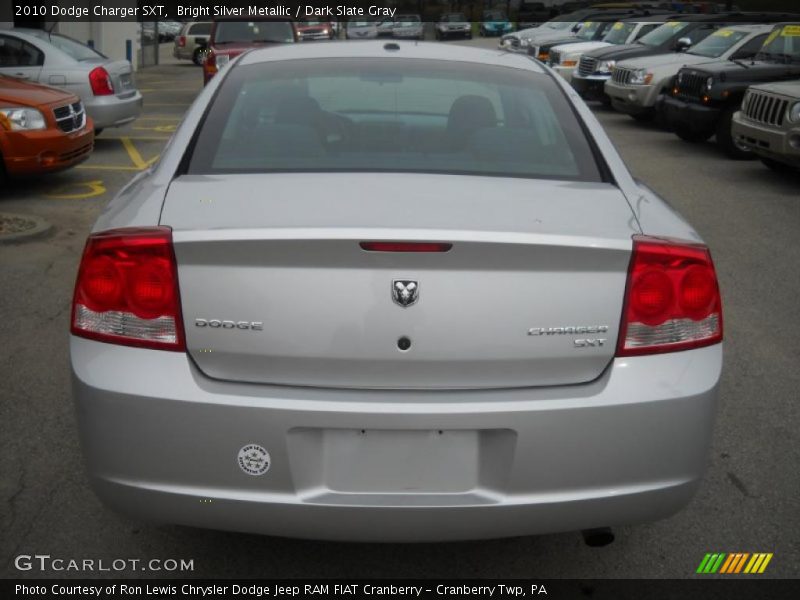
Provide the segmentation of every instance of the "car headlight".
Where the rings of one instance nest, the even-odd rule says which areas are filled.
[[[800,102],[796,102],[790,109],[789,113],[789,117],[790,121],[796,123],[800,122]]]
[[[25,131],[46,129],[47,125],[44,116],[40,111],[31,108],[13,107],[8,108],[0,108],[0,125],[11,131]]]
[[[596,69],[597,72],[605,74],[610,74],[612,70],[616,63],[616,60],[609,60],[605,61],[601,61],[597,64]]]
[[[709,77],[706,82],[706,90],[709,91],[711,90],[714,84],[714,79],[713,77]]]
[[[651,83],[653,78],[653,73],[648,73],[646,69],[638,69],[632,73],[629,83],[633,85],[647,85]]]

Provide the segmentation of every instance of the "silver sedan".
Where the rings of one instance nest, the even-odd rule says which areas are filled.
[[[67,36],[36,29],[18,29],[0,31],[0,74],[8,75],[65,89],[79,96],[94,122],[96,134],[108,127],[120,127],[133,121],[141,114],[143,99],[135,85],[131,64],[125,60],[112,60],[95,50]]]
[[[722,364],[722,310],[714,265],[698,234],[653,192],[633,179],[596,119],[574,92],[551,70],[518,54],[438,44],[374,42],[276,47],[240,55],[198,95],[157,166],[135,178],[110,204],[94,226],[81,260],[72,309],[70,347],[74,394],[85,456],[95,493],[113,509],[148,520],[275,535],[350,540],[453,540],[597,529],[667,517],[690,501],[704,475]]]

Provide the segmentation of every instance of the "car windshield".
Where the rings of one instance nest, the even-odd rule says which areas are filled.
[[[716,58],[721,56],[749,34],[747,32],[724,28],[716,31],[712,34],[691,48],[687,53],[700,56],[712,58]]]
[[[559,31],[571,29],[575,22],[561,21],[551,21],[544,24],[543,27],[554,30]]]
[[[261,21],[232,20],[228,21],[218,21],[216,25],[215,38],[215,44],[238,43],[289,43],[294,41],[294,34],[292,24],[287,21]]]
[[[507,16],[501,11],[488,11],[484,13],[484,21],[505,21]]]
[[[766,40],[759,52],[757,59],[787,63],[800,63],[800,24],[786,25],[775,29]]]
[[[106,56],[84,44],[62,34],[49,34],[45,31],[37,31],[34,35],[39,38],[48,42],[77,61],[82,61],[102,59],[108,58]]]
[[[642,44],[650,46],[660,46],[688,27],[690,23],[675,21],[671,21],[662,25],[646,35],[638,41]]]
[[[594,22],[588,21],[583,24],[577,35],[577,38],[583,40],[588,41],[592,40],[597,33],[605,24],[601,22]]]
[[[189,164],[190,174],[293,172],[413,172],[539,178],[578,181],[601,181],[601,175],[590,145],[562,90],[548,75],[520,69],[491,67],[474,63],[380,57],[274,61],[238,67],[227,75],[203,122]]]
[[[450,14],[442,16],[442,22],[466,22],[467,20],[464,14],[460,13],[453,13],[455,14]]]
[[[607,33],[603,39],[603,41],[611,44],[624,44],[632,33],[636,27],[636,23],[618,22],[612,26],[611,30]]]

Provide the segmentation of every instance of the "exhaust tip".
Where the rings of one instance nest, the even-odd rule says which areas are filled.
[[[615,536],[611,528],[605,527],[600,528],[583,530],[581,533],[584,539],[585,544],[590,547],[603,547],[611,544],[615,540]]]

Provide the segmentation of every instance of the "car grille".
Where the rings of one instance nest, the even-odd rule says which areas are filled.
[[[585,77],[592,75],[595,71],[597,66],[597,59],[593,57],[587,56],[582,56],[579,64],[578,71],[578,75]]]
[[[629,84],[633,75],[633,71],[629,69],[617,67],[613,69],[612,76],[612,80],[616,83],[623,85]]]
[[[73,160],[83,155],[87,154],[91,151],[93,147],[93,143],[89,143],[79,148],[63,154],[59,155],[59,161],[65,162]]]
[[[704,91],[708,75],[684,72],[679,75],[680,79],[678,85],[678,96],[693,99],[698,99]]]
[[[306,35],[314,34],[318,34],[322,33],[323,30],[320,28],[315,28],[311,29],[306,29],[305,31],[301,32]]]
[[[55,119],[60,130],[67,133],[79,130],[84,127],[86,120],[86,116],[84,108],[81,101],[73,104],[55,108],[53,112]]]
[[[772,95],[767,93],[749,90],[744,100],[742,109],[747,118],[753,121],[765,124],[779,126],[783,125],[784,119],[788,109],[789,101]]]

